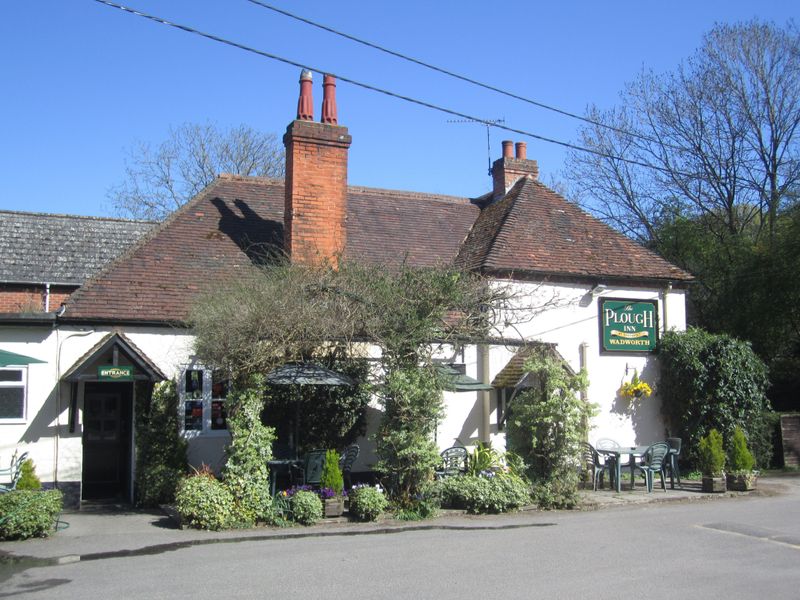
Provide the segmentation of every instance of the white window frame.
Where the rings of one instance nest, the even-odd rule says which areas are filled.
[[[229,437],[229,429],[212,429],[211,425],[212,411],[212,402],[217,401],[227,402],[227,398],[213,397],[213,374],[214,370],[203,365],[191,364],[181,369],[178,383],[179,399],[179,419],[182,436],[189,438],[198,437]],[[202,429],[185,430],[185,402],[197,400],[202,402],[203,415],[202,420]],[[186,391],[186,373],[193,370],[203,371],[202,392],[201,397],[189,397]]]
[[[0,367],[0,371],[16,371],[21,372],[21,381],[0,381],[0,388],[22,388],[23,392],[23,413],[21,418],[6,418],[0,417],[0,424],[22,424],[27,423],[27,412],[28,370],[26,366],[8,366],[4,367]]]

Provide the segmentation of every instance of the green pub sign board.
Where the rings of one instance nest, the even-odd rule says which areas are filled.
[[[650,301],[608,298],[602,298],[599,303],[600,319],[600,331],[602,350],[608,352],[654,352],[658,339],[658,307],[656,301]]]
[[[105,365],[98,367],[98,379],[101,381],[133,381],[133,368],[130,366],[121,366]]]

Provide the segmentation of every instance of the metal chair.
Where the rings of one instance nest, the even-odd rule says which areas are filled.
[[[466,474],[467,468],[467,461],[468,453],[466,448],[462,446],[453,446],[442,451],[440,455],[443,460],[439,468],[435,470],[435,474],[436,478],[441,478]]]
[[[680,477],[680,473],[678,461],[680,454],[682,443],[681,438],[672,437],[665,440],[669,447],[669,458],[667,466],[669,468],[671,489],[675,489],[675,478],[677,478],[679,488],[683,489]]]
[[[294,485],[300,485],[319,486],[321,482],[321,478],[326,456],[326,450],[314,449],[305,454],[302,468],[294,467],[291,473]]]
[[[582,467],[591,474],[593,485],[593,492],[598,490],[598,480],[602,489],[604,472],[608,470],[610,484],[613,490],[614,480],[614,468],[612,460],[603,461],[595,448],[587,442],[582,442]]]
[[[352,468],[360,452],[360,448],[358,444],[352,444],[345,449],[340,458],[339,462],[339,466],[342,472],[345,488],[349,490],[352,486],[351,475]]]
[[[666,488],[664,472],[665,465],[668,459],[669,447],[666,442],[659,442],[649,447],[644,456],[644,462],[635,466],[636,470],[641,470],[645,476],[648,493],[652,492],[653,486],[653,478],[655,473],[659,473],[663,490],[666,492]]]
[[[16,452],[12,460],[11,466],[7,469],[0,470],[0,476],[6,475],[10,476],[10,482],[7,484],[0,484],[0,493],[6,493],[15,490],[22,474],[22,465],[27,459],[28,455],[27,451],[18,457],[16,457]]]

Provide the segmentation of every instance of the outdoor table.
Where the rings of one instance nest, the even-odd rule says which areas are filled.
[[[268,465],[270,473],[270,487],[272,496],[274,497],[276,493],[277,476],[281,472],[290,473],[293,466],[302,467],[303,461],[299,459],[276,459],[268,461]]]
[[[614,448],[597,448],[597,452],[614,458],[615,468],[615,473],[616,491],[621,493],[621,455],[630,455],[631,483],[631,490],[633,490],[635,485],[635,468],[636,458],[642,457],[650,447],[648,444],[644,446],[622,446]]]

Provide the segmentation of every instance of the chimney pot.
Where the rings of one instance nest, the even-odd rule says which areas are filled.
[[[311,71],[303,69],[301,73],[300,80],[300,95],[298,101],[296,120],[302,120],[309,121],[313,120],[312,76]]]
[[[509,140],[503,140],[502,143],[502,154],[503,158],[513,158],[513,141]]]
[[[525,142],[517,142],[515,146],[516,146],[516,158],[522,160],[527,160],[527,146]]]
[[[338,121],[337,119],[336,88],[335,77],[325,73],[323,80],[323,92],[322,115],[322,123],[336,125]]]

